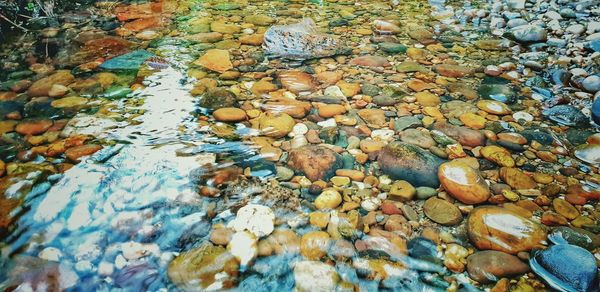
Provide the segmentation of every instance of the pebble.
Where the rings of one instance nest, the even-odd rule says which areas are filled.
[[[433,197],[431,197],[425,201],[425,203],[423,206],[423,210],[426,216],[433,221],[440,224],[445,225],[455,225],[461,222],[463,218],[461,213],[459,209],[453,204],[447,201]]]
[[[441,184],[448,193],[453,197],[466,204],[478,204],[487,201],[490,196],[490,191],[489,187],[481,175],[479,171],[466,164],[459,161],[452,161],[441,164],[439,168],[438,174]]]

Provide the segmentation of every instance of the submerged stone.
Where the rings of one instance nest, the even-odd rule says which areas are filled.
[[[517,213],[509,209],[493,206],[483,206],[475,208],[471,211],[467,220],[468,234],[471,241],[476,247],[482,250],[495,250],[513,254],[523,251],[528,251],[543,244],[541,243],[546,240],[546,232],[543,226],[521,216]]]
[[[543,110],[542,114],[549,119],[563,125],[575,127],[584,127],[589,125],[589,121],[587,117],[577,108],[571,105],[558,105],[551,108]]]
[[[292,169],[304,175],[312,181],[321,180],[326,180],[334,176],[337,169],[341,169],[343,166],[343,162],[341,156],[328,148],[320,146],[305,146],[301,148],[292,150],[289,154],[288,162],[288,166]]]
[[[589,163],[593,165],[597,165],[600,164],[600,144],[585,144],[575,148],[574,152],[574,156],[583,161],[587,163]]]
[[[541,251],[534,251],[533,255],[530,259],[530,264],[533,271],[548,283],[551,287],[560,291],[596,291],[600,288],[598,282],[598,269],[594,255],[582,248],[577,246],[566,244],[560,244]]]
[[[383,172],[394,179],[401,179],[409,182],[414,186],[420,186],[439,187],[439,180],[437,176],[438,167],[444,161],[429,152],[415,145],[395,141],[388,144],[379,154],[378,159],[379,164]]]
[[[122,55],[115,57],[104,62],[99,66],[101,69],[114,71],[129,70],[138,70],[143,63],[148,59],[155,56],[154,54],[145,50],[138,50]]]
[[[191,290],[204,290],[213,287],[213,289],[225,289],[233,287],[238,274],[238,264],[236,258],[222,247],[213,245],[206,243],[199,247],[182,253],[174,259],[169,265],[167,272],[170,280],[176,285],[182,289]]]
[[[489,187],[477,169],[458,161],[445,162],[439,167],[438,174],[441,183],[445,190],[453,196],[453,197],[466,204],[478,204],[487,201],[490,195],[490,191]]]
[[[480,251],[470,255],[467,259],[467,270],[470,277],[475,280],[481,283],[486,283],[495,282],[502,278],[510,277],[523,274],[529,272],[529,266],[517,257],[500,251]]]

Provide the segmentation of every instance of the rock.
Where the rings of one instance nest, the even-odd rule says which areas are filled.
[[[483,284],[497,281],[501,278],[511,277],[519,275],[529,272],[529,266],[521,261],[518,257],[499,251],[480,251],[470,255],[467,259],[467,270],[471,278],[476,281]]]
[[[429,239],[424,237],[415,237],[410,240],[407,245],[409,257],[430,262],[440,264],[442,261],[438,255],[438,252],[436,243]]]
[[[408,182],[406,181],[400,180],[393,183],[388,193],[390,197],[388,198],[403,201],[408,201],[412,200],[412,199],[416,193],[416,189]]]
[[[214,113],[213,111],[213,116],[217,121],[226,122],[237,122],[246,120],[247,118],[246,112],[243,110],[238,108],[226,107],[227,108],[223,108],[217,109]]]
[[[460,78],[471,74],[472,73],[472,69],[463,66],[457,65],[445,64],[442,64],[434,66],[434,70],[439,74],[443,76],[456,78]]]
[[[513,113],[507,105],[501,102],[493,100],[481,100],[477,102],[477,107],[482,110],[488,113],[496,115],[507,115]]]
[[[201,32],[194,34],[185,36],[185,39],[193,42],[202,43],[215,43],[220,41],[223,40],[223,34],[218,32]]]
[[[367,124],[375,125],[379,127],[383,126],[386,122],[385,111],[380,109],[362,109],[358,111],[358,113],[359,117],[364,120]]]
[[[271,26],[264,34],[264,42],[263,47],[267,56],[273,58],[282,58],[294,60],[303,60],[333,56],[333,55],[345,53],[342,41],[332,35],[322,34],[318,33],[316,25],[312,19],[306,18],[297,24]]]
[[[113,58],[106,61],[102,63],[99,67],[104,70],[115,71],[138,70],[143,63],[148,59],[155,56],[154,54],[145,50],[137,50]]]
[[[351,60],[349,64],[352,65],[362,66],[367,67],[390,67],[391,65],[387,59],[387,58],[382,57],[378,56],[361,56],[355,58]]]
[[[240,264],[240,267],[242,271],[255,259],[258,253],[257,244],[258,243],[256,235],[247,231],[240,231],[233,234],[232,238],[227,247],[227,250],[237,259]]]
[[[222,73],[231,69],[233,69],[233,65],[230,59],[230,55],[227,50],[215,49],[210,49],[202,56],[193,63],[195,64],[204,67],[210,70]]]
[[[389,54],[396,54],[405,53],[407,49],[405,45],[397,43],[385,42],[379,44],[379,48],[383,51]]]
[[[228,228],[217,228],[213,229],[210,235],[210,240],[213,244],[217,245],[221,245],[225,246],[226,245],[230,242],[232,237],[235,232],[232,230]]]
[[[316,261],[302,261],[294,263],[294,272],[295,290],[300,292],[319,291],[334,291],[340,279],[336,269],[330,265]]]
[[[59,84],[54,84],[50,89],[48,92],[48,96],[55,98],[57,97],[61,97],[65,95],[69,92],[69,88],[63,85]]]
[[[373,26],[375,31],[379,34],[397,34],[401,32],[401,28],[396,24],[390,21],[384,20],[378,20],[380,19],[373,21]]]
[[[507,167],[502,167],[500,170],[500,177],[502,180],[513,188],[518,190],[521,189],[533,189],[537,187],[537,183],[529,176],[519,170],[520,169]]]
[[[79,108],[85,105],[86,105],[89,100],[86,98],[78,96],[70,96],[66,97],[54,100],[51,102],[51,106],[55,108]]]
[[[45,77],[36,81],[31,85],[27,91],[27,94],[32,97],[43,96],[48,96],[48,94],[52,88],[55,84],[66,86],[74,82],[75,78],[69,71],[65,70],[58,70],[53,74],[47,77]]]
[[[543,279],[553,288],[559,291],[597,291],[598,287],[598,282],[597,265],[596,260],[592,253],[580,247],[567,244],[561,244],[552,246],[544,250],[534,251],[530,260],[531,269],[539,276]]]
[[[42,134],[48,130],[54,123],[50,120],[43,119],[41,120],[36,120],[24,121],[16,125],[14,129],[16,132],[22,135],[37,135]]]
[[[399,132],[401,132],[406,129],[409,128],[417,127],[422,125],[422,123],[420,119],[414,116],[404,116],[406,117],[401,117],[394,120],[394,129]]]
[[[430,153],[422,149],[417,146],[397,141],[388,144],[380,153],[378,157],[378,162],[383,172],[394,179],[399,179],[406,180],[414,186],[420,186],[439,187],[439,182],[437,175],[438,168],[442,160]]]
[[[330,237],[328,233],[323,231],[312,231],[303,235],[301,240],[300,247],[300,251],[301,255],[307,259],[312,260],[318,260],[326,255],[330,245],[331,241]]]
[[[220,33],[225,34],[234,34],[238,33],[242,30],[241,29],[238,25],[230,23],[227,23],[223,21],[215,21],[210,24],[210,27],[211,31]]]
[[[305,146],[298,149],[294,149],[289,153],[288,166],[292,169],[304,175],[312,181],[321,180],[327,180],[334,176],[337,169],[343,168],[343,164],[341,156],[330,149],[320,146]]]
[[[523,251],[528,251],[542,245],[542,241],[545,241],[547,233],[543,226],[520,216],[518,213],[504,208],[492,206],[484,206],[475,208],[471,211],[467,219],[467,229],[469,237],[473,245],[482,250],[495,250],[513,254]]]
[[[597,235],[587,230],[574,227],[572,228],[564,226],[560,226],[553,229],[551,234],[547,237],[551,242],[555,244],[570,244],[579,246],[588,250],[592,250],[600,246],[600,237]]]
[[[417,102],[423,106],[429,106],[434,107],[440,104],[440,99],[437,95],[424,91],[423,92],[419,92],[415,94],[415,98],[417,99]]]
[[[512,157],[510,152],[504,148],[497,146],[491,145],[483,147],[480,151],[481,155],[488,160],[493,162],[501,166],[510,167],[514,167],[515,163]]]
[[[547,40],[547,33],[546,29],[536,25],[524,25],[513,28],[510,32],[508,36],[513,38],[516,41],[522,43],[532,43],[543,42]]]
[[[170,280],[178,287],[185,290],[225,289],[233,288],[238,274],[238,264],[236,258],[225,250],[225,248],[219,246],[215,246],[205,243],[199,247],[182,253],[171,261],[168,267],[167,273]]]
[[[416,145],[422,148],[427,149],[432,148],[430,147],[436,146],[435,140],[430,136],[429,132],[422,131],[417,129],[407,129],[400,133],[400,137],[401,141],[410,144]]]
[[[280,138],[285,136],[292,131],[295,124],[295,120],[292,117],[285,113],[274,113],[268,112],[261,115],[258,119],[258,124],[259,128],[265,136],[276,138]]]
[[[318,110],[319,116],[320,116],[324,118],[329,118],[334,117],[338,115],[345,114],[346,110],[345,106],[337,104],[327,104],[327,105],[320,106]]]
[[[82,157],[91,155],[100,150],[103,148],[102,146],[93,144],[85,144],[87,145],[82,145],[73,147],[66,150],[65,152],[65,156],[70,160],[74,162],[78,163]]]
[[[269,16],[262,14],[253,14],[245,17],[244,20],[246,22],[251,23],[255,25],[262,26],[267,26],[271,24],[276,22],[276,19],[273,18]]]
[[[461,222],[463,218],[461,213],[459,209],[453,204],[445,200],[432,197],[426,200],[423,206],[423,210],[426,216],[433,221],[440,224],[445,225],[455,225]]]
[[[221,108],[236,107],[237,103],[237,97],[231,92],[227,90],[223,89],[214,89],[210,90],[203,95],[199,102],[199,106],[211,110],[215,110]]]
[[[416,190],[416,198],[419,199],[423,200],[437,195],[437,190],[431,187],[417,187]]]
[[[589,125],[589,119],[577,108],[571,105],[557,105],[550,108],[546,109],[541,112],[546,117],[562,125],[574,127],[585,127]]]
[[[553,207],[557,213],[561,215],[570,220],[572,220],[576,218],[580,215],[578,210],[570,203],[563,199],[557,198],[555,198],[552,202]]]
[[[517,95],[515,91],[508,85],[504,84],[492,83],[483,83],[478,87],[477,91],[478,95],[487,100],[493,100],[505,103],[513,103],[517,100]]]
[[[269,207],[255,204],[248,204],[237,211],[236,218],[228,223],[228,227],[238,232],[245,231],[245,229],[259,238],[271,234],[274,229],[274,221],[275,217],[273,212]]]
[[[470,147],[474,147],[481,146],[485,144],[486,138],[481,132],[463,127],[455,126],[445,122],[436,122],[433,126],[433,128],[458,141],[461,145]]]
[[[297,93],[308,91],[313,91],[318,85],[311,75],[307,73],[299,71],[284,71],[286,72],[279,73],[278,77],[283,87],[292,92]]]
[[[470,113],[465,113],[463,114],[459,117],[460,121],[468,127],[475,130],[479,130],[485,128],[486,119],[483,117],[473,113],[468,112]]]
[[[593,165],[599,165],[600,163],[600,144],[585,144],[579,146],[575,148],[574,155],[576,157],[582,161],[589,163]]]
[[[336,189],[332,188],[327,188],[315,199],[314,204],[317,209],[322,210],[330,209],[334,209],[341,204],[342,200],[342,196],[340,194]]]
[[[487,201],[490,196],[490,190],[488,185],[480,174],[478,170],[460,161],[450,161],[440,165],[438,172],[438,176],[442,186],[453,197],[466,204],[478,204]]]

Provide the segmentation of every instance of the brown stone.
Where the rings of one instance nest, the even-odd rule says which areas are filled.
[[[86,144],[88,145],[83,145],[77,146],[70,148],[65,151],[65,154],[67,158],[74,162],[80,162],[80,158],[84,156],[87,156],[95,153],[103,148],[102,146],[93,144]]]
[[[490,189],[478,170],[460,161],[452,161],[441,164],[438,170],[438,174],[441,184],[448,193],[460,201],[466,204],[478,204],[487,201],[490,196]]]
[[[279,74],[278,77],[283,87],[292,92],[296,93],[309,91],[313,91],[317,87],[317,83],[310,74],[304,72],[298,71],[287,71]]]
[[[462,215],[459,209],[453,204],[445,200],[434,197],[432,197],[427,200],[423,206],[424,214],[433,221],[440,224],[445,225],[456,225],[462,221]]]
[[[533,189],[537,187],[536,182],[532,178],[516,168],[506,167],[502,167],[500,170],[500,178],[514,189]]]
[[[28,89],[27,94],[32,97],[43,96],[48,96],[49,91],[51,90],[52,86],[56,84],[66,86],[73,82],[76,78],[67,70],[60,70],[47,77],[45,77],[34,82]]]
[[[506,277],[510,277],[526,273],[530,270],[529,265],[521,261],[518,257],[499,251],[481,251],[470,255],[467,259],[467,271],[472,279],[481,283],[487,283],[494,282],[499,278]]]
[[[303,235],[301,240],[300,247],[300,251],[301,255],[310,260],[318,260],[324,256],[325,256],[329,248],[331,241],[330,237],[328,233],[323,231],[312,231]]]
[[[312,181],[322,180],[326,180],[330,178],[334,175],[336,170],[341,168],[343,165],[340,155],[325,147],[319,146],[305,146],[300,148],[292,150],[289,154],[288,161],[288,166],[294,170],[305,175],[309,179]]]
[[[42,134],[48,130],[53,124],[54,123],[50,120],[30,120],[32,121],[27,121],[19,123],[15,128],[15,131],[20,134],[25,135],[37,135]]]

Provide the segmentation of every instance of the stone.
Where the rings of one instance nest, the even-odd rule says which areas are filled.
[[[251,23],[255,25],[262,26],[267,26],[276,22],[276,19],[273,18],[269,16],[262,14],[253,14],[245,17],[244,20],[246,22]]]
[[[418,103],[423,106],[430,106],[434,107],[440,104],[440,100],[439,96],[436,95],[428,92],[422,91],[424,92],[419,92],[415,94],[415,97]]]
[[[599,165],[600,163],[600,144],[586,144],[576,147],[573,153],[575,157],[582,161],[589,163],[593,165]]]
[[[262,34],[253,34],[249,35],[246,35],[239,38],[240,43],[243,45],[259,46],[263,44],[264,40],[264,35]]]
[[[221,73],[223,73],[229,70],[233,69],[233,65],[230,59],[230,55],[227,50],[215,49],[207,50],[206,53],[193,63],[195,64],[204,67],[207,69]]]
[[[265,136],[276,138],[280,138],[285,136],[292,131],[295,124],[295,120],[289,115],[285,113],[276,113],[268,112],[262,114],[258,119],[258,124],[259,128]]]
[[[102,63],[99,67],[104,70],[117,71],[138,70],[145,61],[150,58],[155,56],[154,54],[145,50],[136,50],[110,59]]]
[[[506,167],[502,167],[500,170],[500,178],[506,183],[515,189],[533,189],[537,187],[537,183],[532,178],[516,168]]]
[[[63,85],[59,84],[54,84],[50,89],[48,92],[48,96],[55,98],[57,97],[61,97],[65,95],[69,92],[69,88]]]
[[[240,268],[242,271],[246,269],[249,264],[255,259],[258,253],[258,243],[256,235],[247,231],[240,231],[233,234],[232,238],[227,247],[228,252],[236,258],[240,264]]]
[[[511,277],[524,274],[530,271],[529,266],[517,257],[513,255],[498,251],[491,251],[479,251],[467,257],[467,272],[472,279],[480,283],[484,284],[498,281],[501,278]]]
[[[14,129],[16,132],[22,135],[37,135],[42,134],[48,130],[54,123],[50,120],[42,119],[40,120],[33,120],[20,122]]]
[[[228,228],[217,228],[213,229],[210,235],[210,240],[213,244],[217,245],[221,245],[225,246],[226,245],[230,242],[232,237],[234,233],[234,231]]]
[[[521,216],[517,213],[508,209],[494,206],[484,206],[475,208],[471,211],[467,219],[467,227],[468,235],[472,244],[481,250],[493,250],[505,252],[513,255],[523,251],[529,251],[534,248],[542,246],[542,242],[546,240],[547,233],[543,226]]]
[[[304,72],[298,71],[284,71],[286,72],[279,73],[278,76],[280,82],[283,87],[292,92],[297,93],[309,91],[313,91],[317,87],[317,83],[310,74]]]
[[[423,206],[423,210],[426,216],[433,221],[439,224],[446,225],[455,225],[461,222],[463,218],[461,213],[459,209],[453,204],[445,200],[434,197],[431,197],[425,201],[425,203]]]
[[[336,270],[333,266],[317,261],[301,261],[295,263],[293,272],[295,284],[295,290],[300,292],[321,291],[334,291],[340,278]]]
[[[557,198],[555,198],[552,202],[553,207],[556,212],[561,215],[570,220],[572,220],[576,218],[580,215],[578,210],[570,203],[563,199]]]
[[[103,148],[101,145],[89,144],[85,144],[87,145],[82,145],[73,147],[66,150],[65,152],[65,156],[70,160],[77,163],[80,162],[80,161],[82,157],[91,155],[100,150]]]
[[[244,231],[248,231],[253,234],[258,238],[266,236],[272,233],[274,229],[274,221],[275,217],[273,212],[269,207],[256,204],[248,204],[237,211],[236,218],[228,223],[228,227],[238,232]]]
[[[390,143],[380,152],[377,160],[383,172],[394,179],[399,179],[408,181],[413,186],[420,186],[439,187],[439,182],[437,175],[438,167],[443,161],[429,152],[415,145],[404,143],[399,141],[395,141]]]
[[[486,119],[485,118],[473,113],[464,113],[459,117],[460,121],[468,127],[472,129],[479,130],[485,128]]]
[[[412,199],[416,193],[416,189],[408,182],[406,181],[401,180],[394,182],[391,186],[391,188],[388,193],[389,193],[389,198],[391,199],[403,201],[408,201],[412,200]]]
[[[481,100],[477,102],[477,107],[482,110],[488,113],[496,115],[507,115],[512,113],[512,112],[508,106],[502,102],[497,101],[493,100]]]
[[[481,132],[471,129],[463,127],[455,126],[445,122],[436,122],[433,126],[434,129],[439,131],[443,133],[453,139],[457,140],[461,145],[470,147],[474,147],[481,146],[485,144],[486,138]]]
[[[319,33],[315,22],[309,18],[305,18],[301,22],[287,25],[278,25],[272,26],[265,32],[263,48],[267,56],[271,58],[282,58],[294,60],[303,60],[327,57],[339,54],[343,54],[347,52],[344,48],[344,44],[339,38],[332,35]]]
[[[301,239],[300,248],[300,252],[302,256],[309,260],[318,260],[325,256],[328,250],[331,243],[330,237],[328,233],[323,231],[310,231],[303,235]]]
[[[488,100],[493,100],[505,103],[512,103],[517,99],[517,95],[513,89],[509,85],[496,83],[485,83],[480,85],[477,89],[477,94],[482,98]]]
[[[220,41],[223,40],[223,34],[218,32],[202,32],[194,34],[185,36],[185,39],[193,42],[202,43],[215,43]]]
[[[237,104],[237,97],[230,91],[223,89],[213,89],[203,94],[199,102],[199,106],[211,110],[215,110],[220,108],[235,107]]]
[[[58,70],[53,74],[47,77],[45,77],[36,81],[31,85],[27,91],[27,94],[32,97],[43,96],[48,96],[48,94],[54,85],[58,84],[59,85],[67,86],[75,81],[75,77],[67,70]]]
[[[320,106],[318,109],[319,116],[323,117],[324,118],[330,118],[339,115],[343,114],[347,111],[346,110],[345,106],[337,104],[325,104],[327,105]]]
[[[367,124],[370,124],[378,126],[383,126],[386,122],[385,111],[384,111],[380,109],[362,109],[358,111],[358,113],[359,117],[364,120]]]
[[[523,26],[518,26],[510,30],[509,36],[513,38],[516,41],[522,43],[532,43],[543,42],[547,40],[547,33],[546,29],[536,25],[521,25]]]
[[[213,116],[217,121],[226,122],[238,122],[246,120],[247,118],[246,112],[244,110],[237,108],[225,107],[227,108],[220,108],[213,112]]]
[[[224,289],[233,288],[237,278],[239,265],[235,257],[227,252],[225,248],[205,243],[197,248],[181,253],[170,262],[168,267],[167,274],[172,283],[181,289],[190,290],[202,290],[211,288],[216,289]]]
[[[543,110],[542,114],[549,119],[554,121],[561,125],[564,125],[574,127],[586,127],[589,125],[589,121],[588,117],[583,114],[581,110],[574,106],[567,104],[560,104]]]
[[[510,152],[504,148],[493,145],[483,147],[480,151],[481,155],[488,160],[493,162],[500,166],[511,167],[515,167],[515,162],[512,157]]]
[[[89,100],[86,98],[78,96],[70,96],[66,97],[54,100],[51,102],[51,106],[55,108],[78,108],[83,106],[87,104]]]
[[[210,27],[211,31],[220,33],[225,34],[234,34],[238,33],[242,30],[241,29],[238,25],[221,21],[215,21],[210,24]]]
[[[367,67],[390,67],[391,65],[387,58],[382,57],[378,56],[374,56],[366,55],[368,56],[363,56],[357,57],[351,60],[349,64],[352,65],[362,66]]]
[[[400,133],[400,137],[401,141],[410,144],[416,145],[424,149],[428,149],[436,145],[435,141],[428,132],[423,131],[416,129],[407,129]]]
[[[338,191],[333,188],[327,188],[315,199],[314,204],[316,208],[320,210],[333,209],[340,205],[342,201],[342,197]]]
[[[582,83],[583,88],[587,91],[590,92],[594,93],[600,91],[600,76],[598,75],[592,75],[585,78]]]
[[[445,64],[442,64],[434,66],[434,70],[439,74],[446,77],[460,78],[463,77],[470,75],[472,73],[472,69],[463,66],[457,65]]]
[[[289,154],[288,161],[288,166],[295,171],[304,175],[312,181],[323,180],[327,180],[334,176],[337,169],[343,168],[343,162],[341,156],[328,148],[320,146],[305,146],[300,148],[292,150]]]
[[[383,34],[381,35],[388,34],[397,34],[401,32],[401,28],[395,23],[387,20],[382,20],[378,19],[374,21],[373,20],[373,24],[374,30],[379,34]]]
[[[438,171],[438,176],[442,186],[451,196],[466,204],[478,204],[488,200],[490,196],[490,190],[488,185],[483,178],[478,170],[460,161],[450,161],[440,165]]]
[[[594,291],[598,289],[598,276],[597,272],[598,268],[594,255],[588,251],[580,247],[568,244],[561,244],[552,246],[548,249],[535,251],[530,258],[530,263],[532,271],[542,278],[553,288],[559,291]]]

